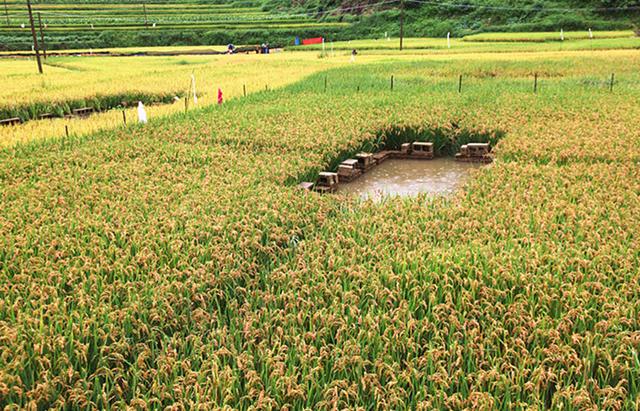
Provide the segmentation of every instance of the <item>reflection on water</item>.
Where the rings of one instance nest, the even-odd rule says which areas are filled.
[[[340,183],[338,193],[357,195],[364,199],[369,198],[378,200],[386,196],[414,196],[420,193],[427,193],[431,195],[446,195],[452,193],[462,186],[468,179],[471,170],[479,168],[481,164],[458,162],[450,158],[437,158],[432,160],[398,160],[394,159],[388,160],[350,183]]]

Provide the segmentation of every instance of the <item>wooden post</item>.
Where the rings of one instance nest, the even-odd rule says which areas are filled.
[[[399,48],[401,52],[403,49],[404,26],[404,0],[401,0],[400,5],[400,44]]]
[[[65,132],[67,139],[69,136],[69,132],[68,125],[65,125]]]
[[[612,73],[610,83],[610,92],[613,92],[613,90],[615,79],[615,75],[616,74]]]
[[[360,84],[359,86],[358,84],[357,89],[357,90],[355,91],[360,92]]]
[[[538,93],[537,92],[538,86],[538,75],[539,74],[535,73],[534,78],[534,94]]]
[[[324,92],[328,91],[327,90],[327,76],[325,76],[324,81]]]
[[[247,95],[246,90],[246,86],[247,85],[243,84],[243,94],[245,98]]]
[[[461,74],[459,77],[458,92],[461,93],[462,89],[462,80],[463,76]]]
[[[124,126],[126,127],[127,123],[126,116],[126,111],[127,110],[123,109],[122,114]]]
[[[185,97],[185,114],[188,110],[188,92],[187,95]]]
[[[47,59],[47,55],[45,43],[43,30],[43,26],[40,12],[37,13],[38,17],[39,26],[41,45],[40,43],[43,52],[43,56],[45,60]]]
[[[42,64],[41,62],[38,43],[37,37],[35,29],[33,17],[30,0],[27,0],[28,11],[31,29],[33,41],[34,48],[39,72],[41,75],[43,72]]]
[[[393,91],[394,87],[394,77],[395,76],[391,75],[390,86],[390,90]]]

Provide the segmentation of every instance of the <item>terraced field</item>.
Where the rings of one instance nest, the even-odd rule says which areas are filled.
[[[184,32],[197,33],[211,37],[223,31],[229,39],[239,38],[248,31],[255,33],[261,30],[265,41],[278,36],[278,33],[291,33],[291,42],[296,31],[303,33],[307,30],[331,30],[346,26],[346,23],[334,22],[320,22],[309,16],[272,13],[266,12],[257,7],[191,2],[163,2],[119,3],[98,1],[94,3],[50,2],[34,2],[33,8],[35,13],[41,15],[45,32],[45,41],[51,49],[69,48],[64,45],[87,45],[83,47],[98,47],[112,36],[137,36],[145,39],[145,43],[161,42],[162,37],[180,37]],[[6,10],[6,14],[0,21],[0,49],[11,50],[29,50],[31,46],[31,37],[27,9],[24,2],[8,0]]]
[[[281,88],[133,126],[44,142],[13,145],[0,153],[0,408],[133,408],[444,409],[637,409],[640,405],[640,173],[640,77],[636,50],[588,51],[429,55],[381,54],[330,67],[313,52],[318,72]],[[302,192],[295,185],[364,147],[373,149],[406,140],[441,141],[452,151],[465,141],[483,138],[494,140],[496,162],[477,172],[465,189],[450,197],[393,199],[377,203],[346,197]],[[285,52],[261,67],[284,63],[297,70],[312,61],[286,59]],[[537,93],[533,94],[532,74],[544,74]],[[608,83],[611,72],[618,74],[613,92]],[[466,79],[459,94],[458,74]]]
[[[51,31],[70,30],[89,30],[93,24],[94,30],[103,30],[109,28],[124,28],[143,29],[155,23],[159,26],[177,27],[191,25],[237,24],[254,24],[259,23],[269,25],[313,23],[314,19],[298,16],[289,18],[276,16],[262,10],[258,7],[243,7],[221,4],[204,3],[200,4],[178,3],[142,3],[119,4],[108,2],[90,4],[33,2],[33,11],[41,13],[47,23],[47,29]],[[19,26],[23,24],[28,25],[28,13],[24,2],[8,2],[8,13],[12,27]],[[2,29],[7,30],[7,26]]]

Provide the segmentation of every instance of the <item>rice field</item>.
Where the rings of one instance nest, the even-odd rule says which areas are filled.
[[[206,24],[211,25],[226,23],[240,24],[244,23],[271,24],[294,23],[315,23],[313,18],[301,16],[287,17],[267,12],[256,6],[240,6],[228,4],[220,4],[189,2],[167,2],[163,3],[143,2],[125,4],[106,2],[83,3],[61,2],[57,3],[39,2],[33,1],[34,12],[40,12],[47,24],[47,29],[52,31],[101,30],[127,27],[131,29],[144,29],[156,24],[156,28]],[[7,1],[7,8],[9,23],[0,28],[2,30],[20,28],[23,23],[27,27],[29,23],[26,3]],[[5,24],[7,18],[3,15],[3,19]]]
[[[637,49],[640,45],[640,37],[635,36],[631,31],[621,31],[619,32],[593,32],[594,38],[590,40],[588,32],[580,33],[576,32],[567,34],[564,41],[560,41],[560,33],[488,33],[457,38],[454,32],[448,42],[446,38],[405,38],[402,47],[415,53],[439,53],[500,52],[533,52],[556,51],[621,49]],[[379,51],[399,49],[399,38],[386,38],[332,42],[328,41],[324,46],[325,51],[333,49],[338,50],[374,50]],[[315,45],[291,46],[286,48],[290,50],[313,50],[320,51],[323,47],[320,43]]]
[[[350,25],[335,19],[320,21],[309,15],[280,11],[264,11],[257,3],[245,2],[238,4],[214,4],[210,2],[184,1],[177,0],[169,2],[128,2],[96,1],[88,3],[32,1],[36,23],[42,22],[45,42],[50,50],[77,48],[89,49],[113,45],[142,44],[148,45],[173,44],[208,44],[203,38],[227,39],[252,38],[255,44],[260,37],[264,40],[290,38],[292,44],[294,36],[323,31],[333,32]],[[0,5],[0,51],[30,50],[32,42],[26,2],[8,0]]]
[[[35,61],[16,59],[0,61],[0,69],[6,85],[0,93],[1,100],[0,111],[4,118],[18,116],[30,120],[18,126],[0,128],[0,147],[11,145],[22,142],[66,136],[65,125],[70,134],[81,135],[102,129],[123,126],[123,111],[131,123],[137,121],[136,104],[138,100],[147,101],[139,96],[168,96],[169,100],[178,95],[180,101],[146,107],[151,119],[195,108],[190,76],[195,76],[197,105],[209,105],[216,102],[218,89],[222,90],[224,99],[230,99],[252,93],[268,91],[296,81],[313,72],[349,63],[348,58],[330,59],[320,59],[309,53],[284,53],[279,55],[247,55],[144,57],[57,57],[48,59],[44,67],[46,74],[41,76],[34,72]],[[72,108],[86,107],[105,100],[110,101],[113,109],[93,115],[89,118],[61,118],[36,120],[39,114],[63,111],[68,114]],[[128,107],[121,107],[120,100],[129,101]],[[190,100],[185,108],[185,98]]]
[[[486,42],[507,42],[511,41],[520,42],[539,42],[571,40],[598,39],[631,38],[635,37],[635,33],[631,30],[621,31],[586,31],[560,31],[556,32],[506,33],[484,33],[466,36],[464,38],[465,41]]]
[[[194,53],[224,50],[225,46],[151,47],[105,49],[95,50],[98,55],[91,58],[77,56],[73,50],[61,52],[58,56],[49,57],[44,64],[45,76],[39,76],[35,70],[35,60],[22,58],[0,60],[0,80],[5,85],[0,92],[0,118],[18,117],[27,122],[19,126],[0,128],[0,147],[36,140],[73,135],[81,135],[123,125],[123,115],[131,121],[136,119],[135,103],[139,100],[156,105],[147,108],[152,118],[184,111],[186,98],[191,98],[191,75],[195,75],[198,103],[206,105],[216,101],[218,87],[227,99],[272,89],[297,81],[314,72],[352,64],[349,53],[354,48],[360,51],[358,63],[383,61],[430,60],[436,61],[493,59],[496,53],[510,53],[517,60],[529,60],[535,50],[547,52],[550,57],[581,50],[618,49],[631,49],[640,47],[640,38],[633,38],[568,41],[564,43],[471,43],[453,39],[451,49],[447,48],[446,39],[420,38],[407,38],[404,43],[406,52],[397,52],[397,40],[359,40],[326,44],[324,54],[320,46],[295,47],[283,54],[276,55],[188,55]],[[52,120],[37,120],[40,115],[52,113],[58,117],[83,107],[90,107],[104,111],[89,118],[56,118]],[[138,53],[175,53],[177,56],[156,56],[130,57]],[[527,63],[522,69],[524,77],[535,75]],[[99,56],[99,53],[111,53],[128,57]],[[455,67],[449,75],[456,78],[459,70]],[[554,74],[537,71],[541,77]],[[174,101],[174,97],[179,97],[178,103],[166,104]],[[606,77],[612,73],[600,73]]]
[[[85,135],[15,144],[0,150],[0,402],[2,408],[367,409],[599,409],[632,410],[640,407],[640,237],[640,132],[636,124],[640,114],[640,57],[635,50],[583,51],[378,55],[337,63],[313,53],[275,55],[265,71],[309,70],[269,91],[155,119],[148,124],[115,128]],[[478,171],[464,189],[449,197],[388,198],[380,203],[300,191],[295,185],[363,146],[373,148],[398,140],[440,141],[454,149],[463,141],[489,135],[495,142],[495,163]],[[533,73],[541,73],[538,93],[533,93]],[[612,92],[608,83],[611,72],[617,73]],[[210,61],[223,72],[226,60]],[[458,74],[464,77],[462,92],[458,94]]]

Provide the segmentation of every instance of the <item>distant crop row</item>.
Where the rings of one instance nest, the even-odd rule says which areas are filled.
[[[623,38],[628,38],[635,37],[635,33],[630,30],[626,31],[592,31],[590,34],[589,31],[548,32],[526,33],[486,33],[466,36],[462,39],[465,41],[478,42],[539,42],[586,39],[595,38],[600,39]]]
[[[74,3],[58,4],[40,3],[32,2],[33,8],[39,10],[53,10],[58,11],[62,10],[85,11],[91,11],[101,13],[108,11],[116,12],[129,10],[139,12],[141,11],[143,3],[148,12],[158,11],[177,12],[180,10],[194,10],[213,11],[220,12],[236,10],[261,11],[261,7],[245,7],[247,6],[238,7],[228,4],[218,4],[204,3],[200,4],[192,2],[189,4],[177,4],[172,3],[168,4],[155,4],[146,2],[137,2],[128,4],[116,3],[103,3],[81,4]],[[23,2],[14,3],[8,2],[7,7],[8,11],[19,10],[24,11],[27,5]]]
[[[64,13],[56,14],[42,13],[43,24],[50,26],[55,26],[64,25],[68,26],[93,24],[97,26],[107,24],[117,24],[137,22],[138,23],[147,21],[153,23],[180,22],[188,23],[189,22],[227,20],[259,20],[264,21],[277,20],[311,20],[303,17],[283,17],[273,16],[260,12],[248,12],[236,10],[225,13],[213,13],[199,12],[150,14],[146,16],[141,13],[128,13],[82,14],[77,15]],[[19,25],[28,23],[28,14],[22,13],[10,15],[10,27],[3,23],[2,27],[15,29],[21,27]]]
[[[103,95],[97,94],[90,97],[79,99],[68,99],[63,101],[55,102],[32,103],[28,105],[22,105],[0,106],[0,119],[17,118],[24,122],[38,119],[42,116],[53,117],[63,117],[75,114],[74,110],[88,108],[96,112],[108,110],[115,108],[130,106],[135,106],[140,101],[148,105],[153,104],[165,104],[173,102],[175,96],[184,94],[181,92],[171,92],[163,94],[153,95],[140,92],[126,92],[126,93],[110,95]]]
[[[245,29],[296,28],[343,27],[349,25],[346,23],[292,22],[272,22],[268,21],[264,22],[237,22],[221,21],[219,22],[213,22],[193,24],[168,24],[156,27],[151,29],[143,24],[139,25],[94,26],[93,28],[87,26],[65,27],[51,27],[47,29],[47,34],[52,36],[52,33],[66,33],[111,31],[151,30],[158,29],[155,31],[184,29],[193,30],[212,29],[247,30]],[[15,33],[14,29],[0,29],[0,33]],[[21,33],[25,36],[31,36],[30,31],[25,30]]]
[[[461,38],[452,38],[448,42],[446,37],[436,38],[404,38],[403,47],[408,50],[421,50],[425,53],[441,52],[445,53],[493,51],[509,52],[520,51],[560,51],[596,49],[640,48],[640,37],[632,36],[626,31],[620,32],[605,32],[603,36],[598,32],[593,32],[594,38],[590,40],[587,33],[585,38],[567,38],[565,42],[551,40],[542,42],[522,41],[475,41],[473,36]],[[342,41],[328,42],[324,45],[325,49],[342,50],[398,50],[399,46],[399,37],[388,38]],[[312,50],[321,51],[323,47],[322,43],[295,47],[299,50]],[[517,37],[521,33],[508,33]]]
[[[319,23],[313,19],[302,16],[278,16],[263,11],[257,7],[232,7],[228,5],[192,4],[146,4],[144,8],[139,4],[34,4],[34,12],[41,13],[44,27],[46,33],[64,32],[71,33],[81,30],[123,30],[130,31],[155,25],[166,29],[196,29],[216,27],[230,30],[236,28],[246,29],[253,28],[264,29],[275,28],[343,27],[347,24],[327,22]],[[22,32],[25,36],[29,35],[28,26],[28,16],[25,5],[11,2],[8,6],[8,25],[3,18],[0,33],[6,33],[15,36]]]
[[[100,10],[74,11],[68,12],[64,10],[58,11],[34,8],[35,13],[39,12],[48,20],[54,21],[62,17],[81,19],[100,19],[106,17],[144,17],[143,9],[119,10]],[[241,15],[269,17],[269,13],[254,9],[245,9],[241,8],[229,9],[190,9],[188,8],[182,11],[169,9],[165,10],[151,10],[147,9],[147,17],[153,19],[168,16],[195,16],[199,15],[214,16]],[[15,18],[23,19],[28,18],[28,12],[24,9],[17,9],[9,13],[10,19]]]
[[[61,28],[85,27],[96,26],[94,27],[133,25],[151,25],[154,23],[161,25],[168,24],[191,24],[225,22],[239,22],[243,23],[252,22],[266,23],[279,22],[316,22],[312,19],[296,17],[270,18],[260,15],[241,14],[219,15],[210,16],[197,14],[195,15],[187,15],[173,16],[149,19],[145,20],[144,16],[137,15],[124,18],[115,17],[93,18],[63,17],[52,19],[44,18],[43,26],[46,24],[45,30],[56,27]],[[20,31],[22,28],[18,20],[14,20],[14,24],[10,26],[0,26],[4,30]],[[24,29],[28,29],[26,23]]]

